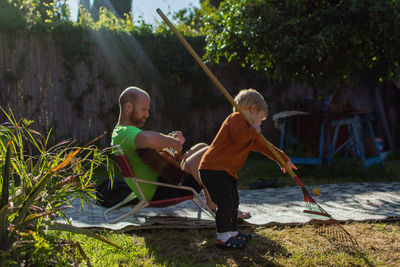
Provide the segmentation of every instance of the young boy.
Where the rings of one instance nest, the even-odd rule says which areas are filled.
[[[237,249],[244,248],[247,242],[252,238],[251,234],[245,234],[236,230],[237,214],[239,203],[239,196],[237,186],[237,171],[241,169],[250,151],[259,151],[273,160],[277,160],[258,136],[261,131],[261,123],[268,117],[268,106],[261,94],[253,89],[242,89],[234,99],[244,114],[248,117],[252,124],[248,124],[243,116],[234,108],[234,112],[226,118],[212,143],[202,157],[199,167],[200,176],[211,197],[212,201],[216,204],[218,208],[216,212],[216,227],[217,233],[216,246],[223,249],[228,248]],[[275,146],[274,148],[287,163],[287,167],[297,169],[290,161],[289,157]]]

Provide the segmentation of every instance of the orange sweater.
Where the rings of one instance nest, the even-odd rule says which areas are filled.
[[[256,130],[247,123],[243,116],[240,113],[236,112],[231,114],[226,118],[212,143],[202,157],[199,167],[199,169],[208,170],[224,170],[237,179],[237,171],[241,169],[250,151],[257,151],[267,156],[273,160],[278,161],[258,136]],[[273,146],[286,163],[290,160],[284,152]]]

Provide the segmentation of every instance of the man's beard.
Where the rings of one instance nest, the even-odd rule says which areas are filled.
[[[144,117],[140,118],[138,117],[136,112],[135,111],[131,111],[133,112],[131,113],[129,118],[131,122],[134,126],[140,127],[144,126],[145,123],[147,118]]]

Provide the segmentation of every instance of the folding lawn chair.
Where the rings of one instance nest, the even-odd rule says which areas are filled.
[[[116,205],[108,209],[104,213],[104,217],[108,223],[115,223],[120,221],[129,216],[134,214],[138,211],[146,207],[165,207],[177,204],[184,201],[188,200],[192,200],[197,207],[202,211],[213,218],[215,217],[214,213],[210,210],[197,192],[192,188],[187,186],[158,182],[150,181],[138,178],[135,175],[129,164],[129,163],[123,151],[119,145],[115,145],[115,150],[118,151],[118,154],[114,154],[114,159],[121,171],[122,175],[125,179],[131,179],[136,185],[141,196],[140,200],[130,211],[123,215],[111,221],[108,217],[109,213],[117,209],[134,199],[136,196],[134,192],[130,194],[122,201]],[[167,187],[181,189],[191,191],[193,195],[186,196],[162,200],[152,201],[148,201],[145,197],[143,193],[139,183],[144,183]]]

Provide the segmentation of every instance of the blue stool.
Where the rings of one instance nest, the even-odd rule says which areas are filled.
[[[371,122],[373,117],[367,114],[358,114],[342,119],[338,119],[330,121],[330,126],[335,128],[331,146],[330,147],[328,159],[328,164],[330,164],[333,160],[334,155],[342,149],[346,148],[345,152],[344,157],[347,157],[352,150],[356,155],[360,157],[363,164],[365,171],[370,166],[374,164],[380,164],[383,169],[384,164],[380,153]],[[374,148],[377,155],[367,158],[364,151],[363,140],[369,136],[373,142]],[[337,138],[339,133],[339,129],[343,126],[348,128],[348,139],[336,149]],[[363,123],[367,125],[367,130],[363,130]]]

